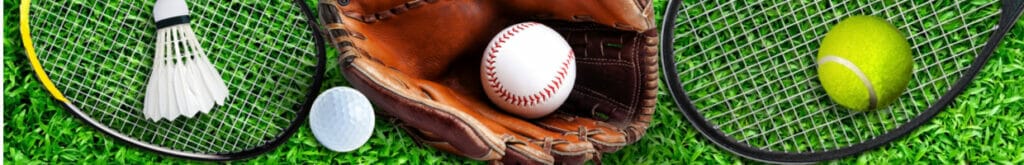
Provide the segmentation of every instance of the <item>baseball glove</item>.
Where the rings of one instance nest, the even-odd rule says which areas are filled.
[[[517,164],[581,163],[593,159],[600,159],[602,153],[614,152],[642,137],[653,115],[657,89],[657,35],[653,21],[653,6],[649,0],[613,0],[591,1],[565,0],[378,0],[366,1],[344,0],[320,0],[319,10],[329,43],[339,50],[342,70],[345,77],[353,86],[366,94],[384,115],[400,120],[400,125],[418,141],[445,151],[479,160]],[[485,48],[490,39],[505,27],[524,21],[540,22],[558,31],[569,43],[576,55],[577,77],[573,90],[564,104],[553,115],[531,120],[518,118],[502,111],[483,94],[479,69]]]

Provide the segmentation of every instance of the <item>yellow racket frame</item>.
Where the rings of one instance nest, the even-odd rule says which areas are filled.
[[[66,104],[71,103],[64,96],[56,87],[46,73],[45,73],[41,63],[39,61],[34,48],[33,43],[31,39],[29,21],[29,14],[30,4],[31,0],[22,0],[19,8],[20,12],[20,29],[22,41],[26,52],[26,54],[36,75],[47,91],[56,99]]]

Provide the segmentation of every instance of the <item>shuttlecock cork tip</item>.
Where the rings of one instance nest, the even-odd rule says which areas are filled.
[[[189,16],[190,12],[184,0],[157,0],[154,6],[153,13],[157,26],[157,30],[162,28],[180,24],[187,24],[189,21]]]

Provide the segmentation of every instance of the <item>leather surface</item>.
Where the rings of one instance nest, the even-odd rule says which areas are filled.
[[[323,0],[319,2],[320,16],[331,44],[339,50],[343,74],[352,85],[368,96],[381,112],[398,120],[416,140],[442,150],[475,159],[518,164],[576,164],[600,157],[600,152],[614,152],[642,137],[651,119],[657,90],[657,36],[654,28],[652,7],[649,1],[611,0],[597,2],[569,0],[508,0],[498,1],[476,0],[381,0],[371,1]],[[576,53],[577,71],[576,84],[566,103],[553,114],[536,120],[524,120],[503,112],[487,100],[480,83],[479,68],[484,49],[489,40],[504,27],[523,21],[538,21],[553,28],[565,37]]]

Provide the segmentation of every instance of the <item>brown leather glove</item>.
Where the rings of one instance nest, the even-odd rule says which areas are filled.
[[[648,0],[613,0],[591,1],[566,0],[320,0],[319,11],[331,44],[340,51],[341,68],[346,78],[353,86],[366,94],[385,114],[400,120],[403,127],[419,141],[449,152],[475,159],[530,164],[578,163],[601,157],[600,152],[614,152],[642,137],[652,117],[657,89],[657,36],[653,19],[652,3]],[[553,28],[566,38],[576,55],[577,79],[568,100],[552,115],[533,120],[522,119],[503,112],[486,98],[480,80],[480,63],[486,45],[492,37],[505,27],[524,21],[538,21]]]

